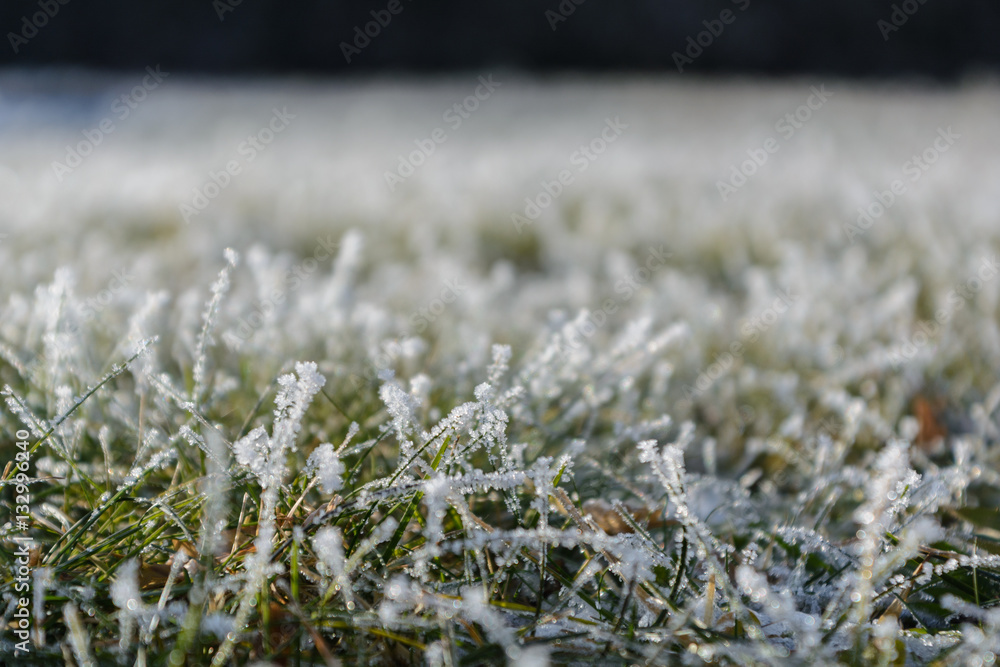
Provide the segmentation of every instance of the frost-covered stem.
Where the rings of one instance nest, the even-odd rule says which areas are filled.
[[[211,288],[212,296],[207,304],[203,317],[203,325],[197,341],[195,353],[195,361],[192,373],[194,384],[192,392],[192,399],[195,405],[199,405],[204,388],[207,358],[207,348],[211,341],[211,333],[216,315],[222,300],[230,288],[230,273],[238,262],[238,254],[229,247],[225,251],[226,264],[220,272],[216,281]]]
[[[90,648],[88,635],[79,616],[77,609],[72,602],[67,602],[63,608],[63,613],[66,624],[69,629],[70,641],[74,657],[78,667],[93,667],[95,663],[90,653]]]
[[[35,631],[35,645],[38,649],[44,647],[46,643],[46,637],[44,625],[44,620],[46,615],[44,603],[48,588],[53,584],[53,571],[49,568],[38,568],[33,574],[34,583],[33,590],[34,623]]]
[[[855,623],[865,624],[870,616],[876,573],[876,561],[882,549],[884,534],[891,529],[895,517],[908,501],[908,490],[919,480],[919,476],[909,467],[906,443],[894,442],[887,445],[875,464],[876,476],[867,489],[867,500],[854,512],[854,519],[860,526],[856,551],[861,567],[854,577],[851,600],[854,604],[851,616]]]
[[[165,608],[173,586],[185,564],[187,563],[188,557],[181,549],[174,553],[173,560],[168,576],[160,595],[157,606],[157,611],[162,612]],[[159,620],[159,615],[154,615],[151,619],[148,627],[143,637],[143,644],[150,645]]]
[[[248,569],[246,587],[233,623],[234,632],[228,636],[214,657],[211,664],[216,667],[225,663],[229,658],[235,645],[235,637],[246,625],[257,601],[257,596],[263,588],[270,574],[270,561],[272,553],[275,528],[274,512],[277,504],[278,496],[277,489],[267,488],[262,495],[261,523],[255,543],[256,552],[248,557],[246,565]]]

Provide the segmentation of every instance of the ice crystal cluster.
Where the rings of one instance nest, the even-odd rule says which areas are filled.
[[[19,132],[0,130],[0,445],[11,464],[3,473],[2,659],[89,665],[370,664],[734,664],[994,664],[1000,651],[1000,289],[999,90],[983,82],[947,91],[869,89],[826,82],[831,99],[791,136],[776,134],[775,123],[804,103],[814,82],[765,86],[651,82],[545,85],[512,79],[410,176],[390,190],[384,177],[476,79],[430,86],[236,87],[225,96],[181,79],[159,91],[68,175],[50,167],[106,111],[122,81],[95,80],[72,115],[37,82],[6,73],[0,117],[17,120]],[[239,142],[282,107],[295,116],[286,130],[187,222],[178,210],[231,159]],[[573,155],[599,137],[612,118],[622,134],[584,167]],[[740,165],[773,134],[780,148],[754,170]],[[25,607],[32,617],[26,641],[14,634]],[[21,544],[30,576],[19,576]]]

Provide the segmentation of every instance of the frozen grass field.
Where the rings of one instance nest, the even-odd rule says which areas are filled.
[[[0,76],[0,436],[3,471],[2,655],[7,664],[143,665],[822,664],[993,664],[1000,649],[1000,373],[1000,88],[987,82],[940,90],[809,81],[782,83],[462,77],[436,82],[240,84],[159,74],[129,80],[8,72]]]

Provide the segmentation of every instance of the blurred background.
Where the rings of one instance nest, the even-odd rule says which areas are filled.
[[[487,68],[542,72],[587,71],[677,71],[673,52],[684,52],[689,40],[727,9],[738,16],[689,68],[695,72],[782,75],[813,73],[857,77],[915,75],[942,79],[995,69],[1000,61],[1000,5],[990,0],[930,0],[807,2],[792,0],[712,0],[626,0],[612,3],[595,0],[529,0],[517,3],[398,0],[399,12],[349,63],[340,45],[355,41],[355,28],[373,20],[372,12],[388,11],[389,2],[297,2],[221,0],[153,0],[139,3],[113,0],[95,5],[77,0],[7,0],[0,7],[5,46],[0,52],[0,65],[77,66],[125,71],[157,62],[170,71],[236,74],[283,74],[300,73],[361,75],[376,72],[438,72]]]
[[[74,294],[77,323],[92,335],[87,352],[101,362],[161,289],[168,293],[161,354],[180,364],[227,246],[243,256],[219,324],[233,347],[277,368],[311,350],[366,378],[387,341],[420,339],[431,344],[395,370],[446,378],[466,372],[496,341],[513,343],[516,356],[612,297],[615,313],[587,341],[595,356],[640,329],[685,323],[694,334],[671,359],[651,362],[674,415],[722,423],[762,387],[786,404],[796,392],[823,394],[794,384],[814,372],[853,392],[881,372],[899,373],[889,421],[906,411],[914,387],[961,368],[966,386],[990,384],[990,367],[964,362],[971,355],[1000,361],[1000,288],[989,282],[977,296],[986,319],[957,316],[937,346],[926,346],[901,370],[891,365],[918,325],[1000,246],[1000,89],[1000,4],[986,1],[806,2],[776,0],[470,3],[393,0],[285,4],[223,0],[88,4],[78,0],[7,0],[0,7],[0,303],[6,303],[1,338],[31,347],[39,329],[31,294]],[[750,345],[747,356],[696,402],[684,392],[778,295],[791,292],[800,304]],[[621,281],[662,245],[672,255],[645,283],[620,291]],[[457,279],[465,292],[432,318],[421,311]],[[285,277],[319,249],[325,256],[302,280]],[[354,232],[359,240],[341,263],[328,248]],[[289,293],[279,305],[265,303],[272,288]],[[241,338],[252,315],[263,323]],[[765,418],[779,424],[791,407]]]

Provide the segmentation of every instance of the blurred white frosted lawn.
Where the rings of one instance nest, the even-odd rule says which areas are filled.
[[[997,249],[1000,215],[1000,133],[996,122],[1000,92],[991,86],[926,90],[830,82],[714,84],[696,81],[528,80],[494,74],[499,84],[456,129],[452,106],[478,90],[477,74],[439,81],[346,83],[286,82],[261,85],[193,80],[170,74],[122,119],[120,97],[143,79],[6,73],[0,81],[0,202],[0,280],[7,309],[64,265],[72,267],[81,297],[105,290],[114,270],[126,266],[136,279],[102,313],[129,312],[145,290],[203,287],[215,273],[224,247],[310,254],[319,236],[338,238],[351,227],[366,237],[359,300],[400,320],[379,325],[387,335],[397,333],[418,305],[434,300],[447,278],[461,278],[470,290],[443,314],[450,325],[433,329],[445,336],[458,323],[488,337],[532,337],[551,309],[597,309],[648,246],[666,246],[672,260],[596,334],[597,340],[647,315],[658,325],[684,321],[694,332],[680,366],[691,373],[710,361],[705,352],[739,338],[741,319],[763,310],[779,289],[790,290],[799,300],[758,342],[765,365],[811,373],[840,345],[848,356],[835,372],[854,380],[879,367],[878,351],[900,343]],[[1000,351],[996,325],[998,282],[988,280],[965,311],[951,319],[937,346],[926,345],[908,367],[916,373],[927,363],[935,373],[964,355],[995,365]],[[186,224],[179,207],[235,158],[242,172]],[[439,127],[447,138],[407,180],[390,191],[385,175]],[[566,169],[573,180],[521,235],[512,219]],[[862,236],[845,231],[895,178],[907,189]],[[759,158],[769,136],[778,150],[724,202],[718,186],[754,150]],[[106,118],[114,125],[79,167],[57,176],[53,162],[66,162],[67,146],[76,146]],[[290,308],[281,317],[296,337],[323,336],[331,314]],[[583,172],[573,153],[600,135],[607,118],[628,126]],[[252,161],[238,146],[267,125],[277,108],[295,116]],[[904,163],[929,148],[947,127],[960,137],[914,182]],[[831,94],[789,138],[787,114],[796,112],[820,86]],[[6,316],[2,325],[10,338],[23,336],[17,317]],[[302,285],[302,300],[323,287],[322,279]],[[964,368],[970,379],[986,369],[979,363]]]

